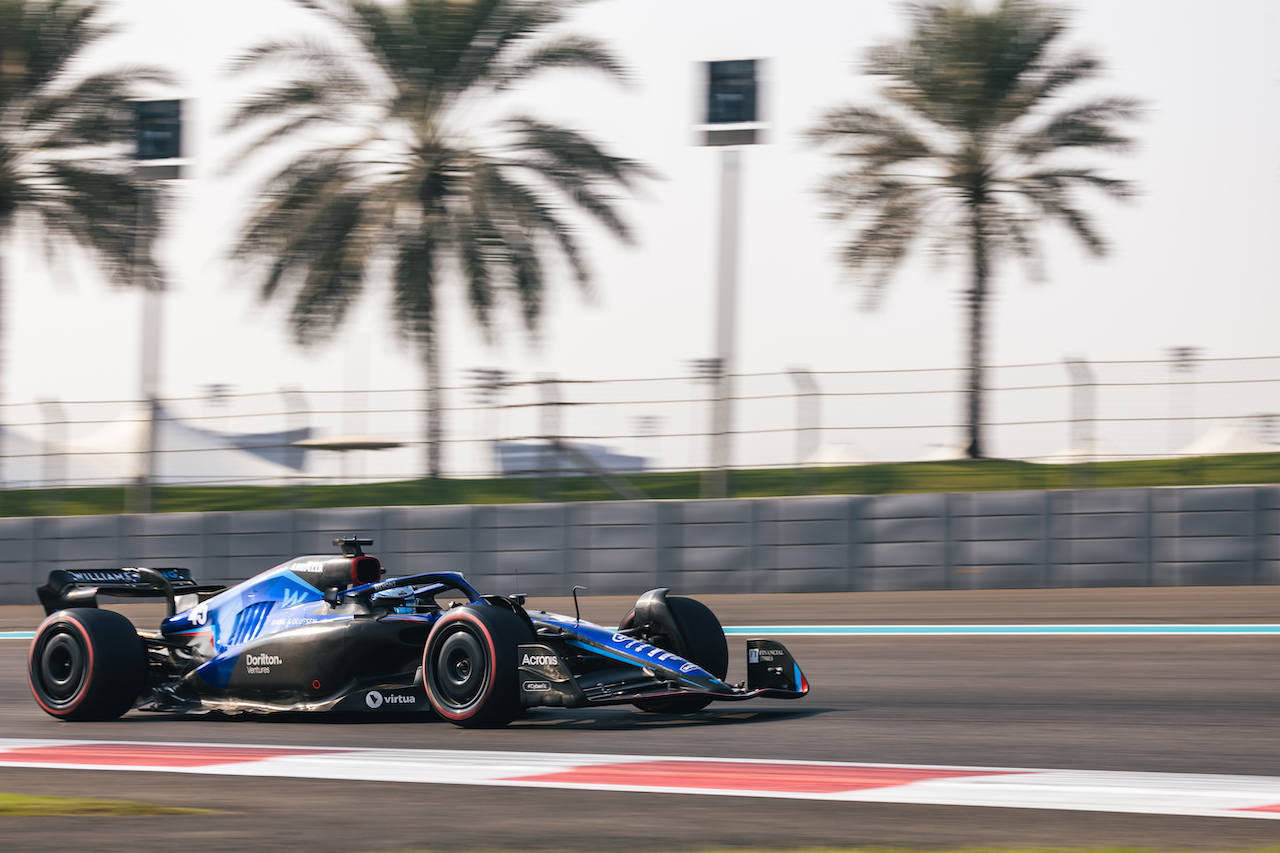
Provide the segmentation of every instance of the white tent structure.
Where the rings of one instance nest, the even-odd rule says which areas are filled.
[[[1075,464],[1093,462],[1119,461],[1126,458],[1112,452],[1098,441],[1094,440],[1084,444],[1067,446],[1050,455],[1036,458],[1029,461],[1040,464]]]
[[[860,453],[848,444],[824,444],[818,448],[804,460],[803,465],[813,467],[838,467],[870,464],[874,461]]]
[[[965,447],[960,444],[948,444],[937,446],[931,451],[915,461],[926,462],[959,461],[968,458]]]
[[[494,445],[495,459],[502,476],[535,476],[548,471],[568,475],[589,475],[593,470],[623,474],[644,472],[650,464],[646,457],[623,454],[601,445],[573,441],[571,449],[566,442],[560,442],[558,450],[542,442],[498,441]]]
[[[1264,453],[1280,453],[1280,445],[1260,441],[1238,426],[1230,425],[1216,425],[1197,440],[1177,451],[1176,456],[1196,456]]]
[[[227,437],[193,427],[162,411],[156,423],[156,468],[152,482],[156,485],[280,485],[296,480],[299,472],[237,446]],[[145,471],[149,413],[144,407],[126,413],[83,440],[62,445],[40,445],[41,469],[27,471],[29,487],[72,486],[114,486],[137,482]],[[58,470],[60,475],[50,477],[44,472]],[[7,473],[6,478],[11,482],[17,478]],[[47,460],[58,460],[55,466]]]
[[[54,488],[76,485],[101,485],[113,483],[118,474],[113,467],[103,466],[99,460],[84,459],[76,461],[65,446],[36,441],[5,427],[2,431],[4,461],[0,476],[6,488],[21,489]]]

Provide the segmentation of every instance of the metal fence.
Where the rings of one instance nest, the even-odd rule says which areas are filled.
[[[445,390],[443,458],[447,477],[483,477],[507,474],[564,464],[536,450],[559,441],[616,470],[676,471],[707,468],[715,441],[727,441],[731,468],[763,468],[958,458],[963,447],[966,373],[963,369],[832,371],[793,370],[735,376],[729,431],[712,435],[715,382],[708,381],[704,365],[691,365],[689,376],[645,379],[591,380],[546,376],[520,377],[486,369],[465,371]],[[209,394],[160,401],[153,440],[148,407],[136,401],[12,403],[4,407],[0,446],[0,480],[9,488],[61,488],[117,485],[138,479],[152,451],[154,482],[169,485],[407,480],[423,475],[424,395],[421,389],[322,390],[239,393],[217,387]],[[993,367],[988,371],[986,453],[991,457],[1051,463],[1280,450],[1280,358],[1194,359],[1181,356],[1172,360],[1132,362],[1064,362]],[[299,439],[370,438],[398,446],[371,451],[357,440],[303,449]]]
[[[660,585],[687,594],[1080,587],[1280,584],[1280,486],[1221,488],[1069,490],[955,494],[857,495],[719,500],[613,501],[553,504],[373,507],[254,512],[201,512],[0,519],[0,604],[35,604],[35,589],[53,569],[109,569],[135,565],[188,567],[204,583],[234,584],[293,555],[333,553],[332,537],[350,532],[370,537],[390,573],[459,570],[485,591],[565,596],[579,583],[593,594],[635,594]]]

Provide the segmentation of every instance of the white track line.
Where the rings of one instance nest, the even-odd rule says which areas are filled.
[[[167,772],[220,775],[640,792],[985,807],[1022,808],[1268,819],[1280,819],[1280,777],[884,764],[518,752],[308,747],[269,747],[249,745],[0,739],[0,767]]]

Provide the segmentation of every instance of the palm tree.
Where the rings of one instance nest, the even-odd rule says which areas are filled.
[[[983,457],[983,403],[986,312],[995,262],[1009,254],[1037,262],[1042,254],[1034,226],[1048,220],[1062,223],[1094,255],[1103,255],[1107,245],[1078,198],[1081,189],[1095,189],[1119,199],[1132,194],[1130,185],[1073,160],[1078,153],[1125,151],[1132,142],[1115,124],[1135,118],[1141,104],[1129,98],[1099,97],[1064,106],[1056,101],[1063,90],[1094,78],[1101,68],[1096,58],[1081,52],[1064,53],[1057,47],[1066,30],[1065,13],[1029,0],[1003,0],[988,11],[978,11],[966,0],[910,6],[914,28],[908,37],[870,50],[867,73],[886,79],[881,106],[848,106],[828,112],[810,134],[815,143],[830,146],[847,165],[826,180],[823,189],[835,217],[855,220],[841,257],[851,271],[864,274],[869,306],[875,304],[897,266],[916,242],[968,258],[968,457]]]
[[[68,238],[97,257],[116,283],[159,288],[160,276],[150,254],[159,219],[153,191],[131,180],[135,114],[129,99],[140,83],[163,82],[160,74],[152,69],[130,68],[85,77],[72,73],[71,66],[86,48],[111,33],[111,28],[97,23],[102,4],[64,0],[0,0],[0,307],[3,303],[3,249],[10,247],[18,230],[41,236],[50,256],[56,240]]]
[[[418,349],[427,378],[426,474],[441,475],[440,326],[436,309],[439,285],[453,277],[462,284],[477,321],[489,332],[491,313],[508,296],[517,303],[528,329],[537,327],[550,255],[561,257],[581,286],[592,280],[562,200],[626,242],[631,236],[608,191],[629,186],[646,172],[637,162],[606,154],[594,141],[574,130],[522,114],[493,122],[494,96],[541,72],[565,67],[620,77],[619,63],[595,40],[571,35],[545,36],[543,32],[562,23],[576,3],[559,0],[399,0],[294,0],[326,17],[347,41],[335,46],[306,41],[264,43],[237,62],[240,71],[281,63],[298,71],[296,78],[259,93],[240,108],[229,126],[266,123],[248,150],[275,144],[304,130],[323,140],[298,154],[267,183],[235,250],[239,259],[263,261],[262,296],[268,299],[286,291],[292,299],[291,326],[299,343],[315,342],[337,325],[379,264],[389,270],[398,330]]]

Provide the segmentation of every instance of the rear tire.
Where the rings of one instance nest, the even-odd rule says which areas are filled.
[[[686,658],[723,681],[728,671],[728,648],[722,626],[712,611],[696,599],[677,597],[666,597],[666,603],[675,621]],[[714,700],[709,696],[689,696],[669,699],[644,700],[633,703],[638,709],[657,713],[691,713],[702,709]],[[681,653],[677,643],[663,634],[642,639],[666,650]],[[619,629],[628,629],[634,626],[634,610],[624,620]]]
[[[54,717],[71,721],[116,719],[132,708],[145,687],[148,666],[145,645],[130,621],[119,613],[96,609],[78,608],[56,612],[48,617],[37,631],[29,653],[28,672],[31,689],[40,707]]]
[[[425,686],[431,706],[444,719],[462,727],[500,727],[512,721],[521,711],[517,657],[519,644],[534,641],[529,627],[516,613],[494,605],[464,605],[449,611],[434,625],[424,651],[423,668]]]

